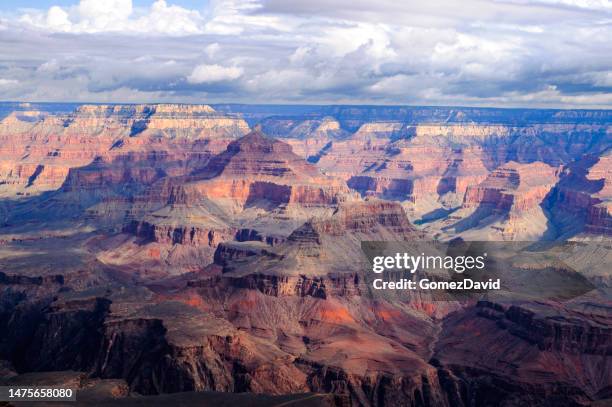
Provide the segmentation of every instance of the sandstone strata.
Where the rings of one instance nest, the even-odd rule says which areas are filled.
[[[221,151],[230,140],[248,132],[248,125],[242,120],[222,115],[205,105],[82,105],[73,113],[66,115],[50,115],[37,112],[20,112],[7,116],[0,124],[0,177],[4,193],[33,192],[56,189],[63,184],[71,169],[87,166],[96,159],[109,163],[124,159],[129,154],[138,161],[151,160],[150,154],[156,154],[158,159],[178,162]]]

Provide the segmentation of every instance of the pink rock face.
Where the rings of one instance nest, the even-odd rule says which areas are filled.
[[[129,216],[134,220],[123,231],[135,235],[146,244],[152,242],[166,246],[185,245],[200,248],[215,248],[222,242],[237,239],[251,238],[273,244],[289,234],[298,220],[292,219],[292,210],[305,213],[293,215],[300,220],[314,210],[331,210],[351,192],[342,180],[323,175],[320,170],[292,152],[288,144],[266,137],[257,130],[228,144],[225,151],[210,158],[206,165],[193,171],[188,176],[168,177],[152,182],[133,198]],[[278,211],[276,216],[261,219],[248,211]],[[279,221],[288,223],[292,229],[277,231]],[[208,251],[204,258],[212,260],[212,251]]]
[[[612,235],[612,156],[609,152],[607,155],[600,157],[597,163],[590,169],[586,178],[591,181],[604,185],[596,193],[591,196],[590,204],[587,217],[586,226],[586,231],[596,234]]]
[[[237,231],[228,226],[226,229],[217,229],[194,226],[188,227],[183,226],[161,225],[152,224],[145,221],[139,223],[135,222],[127,226],[125,231],[132,233],[147,240],[169,245],[180,244],[198,246],[206,246],[215,248],[223,241],[233,240]]]
[[[292,179],[296,180],[320,176],[320,173],[316,167],[307,163],[304,159],[294,154],[290,146],[283,142],[266,137],[259,131],[254,131],[228,145],[226,151],[213,158],[207,166],[199,173],[203,177],[221,177],[225,178],[246,177],[271,177]]]
[[[584,227],[585,232],[597,235],[611,235],[611,218],[610,204],[612,197],[610,186],[612,160],[611,162],[609,153],[599,157],[590,155],[568,165],[561,174],[561,178],[553,193],[554,208],[558,213],[557,218],[574,218],[576,223]]]
[[[73,114],[52,116],[35,112],[16,113],[8,116],[0,124],[0,177],[9,193],[16,191],[26,191],[32,193],[59,188],[73,170],[90,165],[96,159],[109,163],[109,168],[118,160],[133,160],[149,164],[149,170],[162,166],[161,161],[168,161],[168,172],[181,173],[182,161],[208,159],[211,155],[222,151],[231,140],[248,132],[248,125],[242,120],[220,115],[208,106],[174,105],[142,105],[122,106],[82,105]],[[120,163],[119,168],[110,168],[93,183],[100,183],[104,177],[111,183],[123,177]],[[87,175],[72,176],[70,183],[87,182]],[[150,176],[143,174],[143,183]],[[134,172],[133,177],[138,181],[138,175]]]
[[[511,162],[496,169],[481,183],[477,186],[468,186],[464,200],[464,207],[472,207],[482,205],[489,205],[501,212],[512,212],[516,215],[541,205],[544,199],[550,192],[558,180],[559,170],[544,163],[520,164],[515,162]]]
[[[331,205],[337,202],[340,195],[348,193],[348,188],[341,180],[323,175],[318,168],[292,152],[291,146],[280,141],[268,138],[258,131],[254,131],[228,145],[226,151],[211,158],[207,165],[194,173],[183,187],[180,197],[172,198],[174,202],[187,203],[196,201],[202,197],[213,199],[231,199],[243,206],[265,199],[276,204]]]
[[[355,134],[350,141],[332,142],[332,146],[319,159],[319,164],[327,173],[346,178],[350,187],[367,196],[373,196],[417,202],[423,199],[441,196],[449,192],[463,195],[467,186],[485,178],[488,171],[485,164],[486,160],[482,148],[476,145],[468,145],[461,147],[454,147],[427,134],[415,135],[395,141],[386,137],[385,133],[375,132],[366,132],[371,126]]]
[[[605,125],[573,124],[532,124],[524,126],[467,123],[408,125],[402,122],[386,121],[362,124],[351,137],[340,140],[332,140],[316,155],[317,163],[326,173],[346,179],[349,186],[363,195],[410,201],[418,207],[427,207],[426,202],[461,202],[468,187],[479,184],[497,167],[511,161],[523,163],[543,162],[555,167],[568,162],[586,152],[603,137],[607,130]],[[308,148],[306,141],[294,140],[293,145],[302,145],[300,151]],[[527,201],[540,198],[536,192],[533,197],[526,197]],[[448,199],[447,194],[457,196]]]

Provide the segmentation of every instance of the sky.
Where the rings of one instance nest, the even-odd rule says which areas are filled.
[[[259,103],[437,105],[568,108],[612,108],[612,0],[430,0],[426,1],[368,0],[128,0],[3,0],[0,6],[0,101],[112,102]]]

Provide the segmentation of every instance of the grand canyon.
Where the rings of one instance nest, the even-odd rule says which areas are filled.
[[[58,104],[0,103],[0,385],[64,385],[78,389],[77,403],[107,405],[261,405],[398,406],[585,406],[612,403],[612,245],[612,111],[451,107],[194,104]],[[525,254],[521,261],[522,279],[536,281],[544,271],[582,279],[590,288],[567,296],[508,292],[476,298],[437,299],[422,293],[380,295],[371,288],[371,271],[361,245],[365,241],[485,241],[543,245],[561,261]]]

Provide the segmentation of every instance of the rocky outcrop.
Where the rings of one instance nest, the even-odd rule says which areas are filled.
[[[482,205],[488,205],[503,213],[512,212],[515,217],[521,212],[530,210],[541,205],[543,201],[557,181],[559,170],[543,163],[522,164],[511,162],[495,170],[481,183],[477,186],[467,187],[463,207],[470,207]]]
[[[156,243],[168,246],[185,245],[200,248],[211,247],[210,256],[221,242],[235,240],[241,241],[252,240],[265,242],[270,245],[278,244],[295,228],[295,224],[316,211],[329,211],[345,200],[349,192],[345,184],[340,180],[325,176],[315,167],[293,153],[289,145],[269,138],[256,131],[229,144],[226,151],[211,158],[207,165],[192,172],[189,176],[168,177],[152,182],[130,201],[130,220],[122,230],[142,238],[140,244]],[[273,212],[269,219],[260,217],[261,211]],[[279,222],[283,222],[287,225],[280,229]]]
[[[612,236],[612,153],[608,153],[600,157],[598,162],[590,168],[589,172],[585,179],[604,185],[596,193],[592,195],[592,200],[588,212],[586,222],[586,231],[589,233]]]
[[[236,231],[230,227],[223,229],[218,229],[208,228],[201,226],[187,226],[160,224],[153,224],[146,221],[133,221],[124,228],[125,232],[134,234],[148,241],[171,245],[176,244],[216,247],[221,242],[232,239],[235,235]]]
[[[586,153],[601,154],[610,144],[608,125],[602,122],[591,125],[581,122],[571,123],[568,116],[544,123],[530,122],[524,125],[507,122],[500,118],[498,122],[459,119],[468,115],[463,112],[449,112],[448,123],[440,123],[424,121],[415,123],[401,118],[390,111],[385,113],[385,120],[362,122],[351,137],[325,145],[314,157],[318,165],[327,173],[346,179],[349,187],[359,192],[362,196],[374,196],[387,199],[406,201],[415,217],[422,216],[426,220],[454,211],[466,200],[470,201],[476,197],[465,197],[467,189],[483,182],[492,171],[513,162],[524,164],[543,162],[554,168],[580,158]],[[538,216],[537,224],[545,222],[543,216]],[[594,211],[593,215],[596,219],[602,211]],[[533,199],[541,198],[538,193]]]
[[[608,374],[610,353],[610,328],[607,324],[575,311],[552,304],[532,304],[516,305],[482,301],[467,312],[449,319],[445,322],[442,334],[443,339],[437,343],[433,361],[454,385],[459,388],[466,386],[471,389],[471,396],[488,403],[495,402],[537,404],[549,402],[572,405],[588,405],[606,391],[609,381],[601,376]],[[600,365],[603,370],[590,370],[594,363]],[[465,397],[457,405],[469,405]],[[581,375],[576,375],[576,369],[581,371]],[[464,342],[470,336],[472,340]],[[504,355],[500,362],[499,355]],[[564,383],[561,391],[560,382]]]
[[[362,276],[357,273],[347,273],[316,277],[300,276],[284,276],[257,274],[251,274],[241,277],[226,276],[215,279],[189,282],[189,287],[218,287],[225,287],[229,290],[234,288],[256,290],[265,295],[277,297],[287,296],[310,297],[323,299],[337,297],[348,297],[359,296],[369,291]],[[224,253],[225,258],[220,257],[215,260],[222,264],[228,265],[235,261],[258,255],[267,256],[273,255],[273,253],[266,253],[264,248],[264,253],[252,251],[241,255],[234,252],[231,257]],[[232,271],[231,266],[225,270]]]
[[[263,242],[270,246],[273,246],[282,243],[285,239],[285,237],[280,235],[274,234],[264,234],[256,229],[248,228],[242,228],[236,233],[235,237],[236,241],[240,242],[253,241],[258,241]]]
[[[178,161],[197,156],[202,148],[207,152],[207,158],[213,153],[219,152],[233,139],[248,132],[248,124],[243,120],[217,113],[211,107],[204,105],[82,105],[73,113],[66,115],[52,115],[35,112],[18,112],[7,117],[0,122],[0,179],[7,194],[29,189],[29,193],[56,189],[62,185],[71,170],[88,165],[96,159],[108,163],[129,160],[140,162],[148,161],[154,169],[160,166],[159,157],[168,161]],[[113,171],[120,177],[125,170],[109,168],[106,172]],[[150,154],[158,154],[153,159]]]
[[[549,205],[549,198],[559,178],[560,169],[541,162],[537,162],[526,164],[514,162],[509,162],[492,171],[481,183],[467,187],[461,206],[452,211],[452,216],[446,218],[443,210],[437,222],[443,225],[441,229],[450,235],[460,234],[466,240],[546,240],[554,238],[557,232],[555,227],[550,220]]]
[[[410,200],[414,202],[416,199],[413,194],[414,186],[414,181],[409,179],[402,179],[382,177],[378,176],[374,177],[366,175],[352,176],[347,183],[349,187],[358,191],[363,195],[368,196],[376,196],[402,200]]]
[[[456,147],[440,136],[434,137],[413,134],[395,141],[391,138],[365,138],[356,134],[353,140],[345,142],[350,151],[346,151],[342,145],[335,143],[320,160],[320,165],[330,173],[348,177],[348,185],[366,196],[374,196],[398,200],[407,200],[417,204],[424,201],[441,197],[449,193],[463,196],[467,186],[482,181],[488,172],[484,155],[481,149],[472,146]]]
[[[259,256],[253,256],[252,261],[242,262],[222,262],[226,274],[238,277],[254,274],[308,278],[325,276],[338,273],[354,273],[364,270],[366,259],[361,249],[361,241],[387,241],[420,239],[422,235],[411,225],[402,207],[398,203],[374,200],[363,202],[347,202],[341,204],[331,217],[317,218],[308,221],[293,231],[284,242],[261,251]],[[292,280],[286,284],[294,288],[298,283]]]
[[[267,246],[263,243],[256,241],[241,241],[237,242],[225,242],[218,245],[214,255],[214,263],[223,267],[226,266],[232,262],[247,259],[247,258],[261,254]]]
[[[347,233],[352,233],[375,234],[383,230],[395,233],[401,236],[414,238],[418,236],[416,230],[409,222],[401,206],[393,202],[388,202],[377,200],[371,200],[364,202],[347,203],[340,206],[331,218],[318,221],[314,223],[314,229],[322,233],[335,236]]]
[[[101,339],[101,326],[109,310],[110,301],[95,298],[82,301],[67,301],[63,303],[53,303],[48,307],[40,303],[32,302],[29,307],[23,307],[8,320],[6,328],[12,333],[3,341],[3,353],[11,359],[18,371],[86,370],[94,363]]]
[[[174,203],[184,204],[196,201],[204,197],[215,200],[230,199],[242,206],[254,205],[261,201],[267,201],[275,205],[288,204],[313,205],[332,205],[337,203],[340,195],[348,193],[346,186],[339,180],[324,176],[316,167],[308,163],[302,158],[294,154],[288,144],[268,138],[259,131],[254,131],[246,136],[229,144],[226,151],[212,158],[205,167],[195,172],[179,190],[181,194],[169,198]]]
[[[560,175],[560,179],[548,198],[547,203],[553,216],[553,220],[566,234],[584,231],[591,234],[610,235],[611,216],[609,207],[612,199],[612,193],[609,186],[610,170],[611,163],[609,153],[602,156],[589,155],[565,167]]]
[[[532,310],[515,305],[506,305],[493,303],[486,301],[482,301],[477,304],[477,315],[494,320],[502,329],[506,329],[513,335],[517,336],[526,341],[535,344],[541,351],[556,351],[575,354],[591,354],[608,355],[612,354],[612,346],[610,345],[612,337],[612,328],[591,322],[586,319],[574,319],[565,315],[552,318],[542,317]]]

